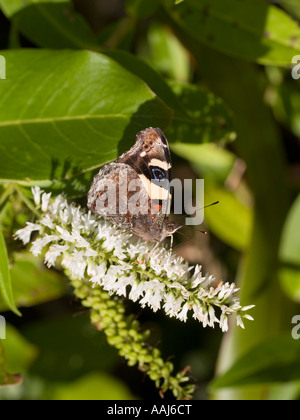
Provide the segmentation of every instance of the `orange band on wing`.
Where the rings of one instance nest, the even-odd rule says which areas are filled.
[[[152,206],[154,210],[156,213],[160,212],[160,211],[162,207],[162,205],[160,204],[155,204]]]

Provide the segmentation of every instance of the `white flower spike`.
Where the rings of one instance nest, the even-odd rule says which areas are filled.
[[[254,320],[247,312],[253,305],[242,307],[236,296],[237,289],[234,283],[217,284],[212,275],[202,276],[201,266],[191,267],[186,261],[160,246],[153,251],[153,246],[97,217],[73,204],[69,204],[64,196],[60,195],[53,199],[47,194],[36,187],[32,189],[35,204],[43,213],[38,224],[28,223],[24,228],[17,231],[15,236],[25,244],[29,243],[32,233],[36,232],[36,237],[32,244],[31,250],[34,255],[39,255],[45,250],[45,264],[49,267],[54,266],[59,259],[61,265],[72,279],[88,279],[94,284],[100,285],[111,294],[123,296],[140,303],[142,307],[148,306],[154,311],[163,308],[167,315],[186,322],[190,314],[205,326],[214,327],[216,323],[224,332],[228,330],[228,317],[236,314],[236,325],[244,328],[243,319]]]

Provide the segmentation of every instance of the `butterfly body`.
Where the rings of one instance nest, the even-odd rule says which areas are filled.
[[[167,140],[161,130],[157,128],[147,128],[137,134],[135,145],[128,151],[121,155],[116,161],[104,166],[95,177],[88,194],[88,206],[91,211],[107,219],[114,224],[124,229],[129,230],[144,240],[159,242],[171,235],[181,226],[170,221],[167,214],[169,210],[171,197],[169,184],[172,178],[171,169],[171,158]]]

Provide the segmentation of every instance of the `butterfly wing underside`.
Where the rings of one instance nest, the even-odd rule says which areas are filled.
[[[180,226],[170,222],[167,216],[169,213],[171,200],[170,185],[172,178],[170,153],[167,140],[160,128],[147,128],[137,134],[135,144],[130,150],[119,157],[116,161],[104,166],[95,177],[88,194],[88,206],[91,211],[107,219],[114,224],[120,227],[131,231],[144,240],[160,242],[167,236],[171,236]],[[130,207],[131,201],[138,196],[138,201],[144,203],[143,206]],[[133,182],[135,189],[130,188]]]
[[[170,210],[171,198],[170,187],[170,183],[172,179],[172,169],[170,152],[167,140],[162,131],[158,128],[148,128],[138,133],[135,145],[127,152],[122,155],[117,161],[131,166],[136,172],[148,194],[150,202],[149,211],[152,215],[153,224],[160,228],[162,227],[166,216]]]

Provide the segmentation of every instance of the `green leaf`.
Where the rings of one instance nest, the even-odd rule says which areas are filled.
[[[2,341],[3,346],[5,353],[5,369],[9,372],[13,374],[23,373],[28,370],[28,369],[36,358],[38,353],[37,347],[24,338],[16,328],[8,324],[6,331],[6,339]]]
[[[300,264],[300,238],[299,234],[300,230],[300,193],[297,198],[294,202],[289,212],[283,229],[283,233],[281,241],[280,250],[280,256],[281,260],[289,263]]]
[[[164,79],[151,67],[145,62],[139,58],[133,55],[123,51],[119,50],[109,50],[104,52],[102,53],[113,59],[126,69],[128,71],[134,74],[138,77],[144,80],[152,91],[162,100],[168,105],[168,107],[179,113],[184,113],[184,108],[177,97],[173,92]]]
[[[2,230],[0,228],[0,298],[6,303],[7,307],[13,311],[16,315],[21,315],[16,306],[14,300],[12,290],[10,272],[8,264],[8,258],[6,246]]]
[[[200,145],[180,143],[171,144],[171,150],[183,158],[187,159],[195,171],[200,177],[205,178],[204,193],[206,205],[219,200],[218,206],[205,210],[205,220],[209,227],[209,230],[226,243],[236,249],[243,250],[248,246],[251,232],[253,215],[251,207],[237,193],[226,188],[224,184],[232,172],[233,167],[237,160],[234,154],[217,146],[216,144],[204,144]],[[199,207],[203,205],[203,203],[199,203]]]
[[[141,19],[148,17],[154,13],[159,7],[161,4],[162,0],[126,0],[125,5],[126,10],[128,14],[136,18]]]
[[[0,0],[0,4],[1,8],[5,14],[9,17],[13,16],[16,13],[32,4],[56,4],[66,2],[66,0],[25,0],[27,1],[19,0]]]
[[[165,77],[177,80],[182,82],[186,82],[189,80],[191,72],[191,66],[189,54],[188,52],[179,41],[170,28],[155,21],[150,26],[147,33],[147,38],[150,52],[145,53],[144,49],[141,48],[140,55],[146,59],[152,67]]]
[[[299,85],[296,81],[291,78],[291,80],[284,80],[278,87],[274,87],[272,91],[275,91],[274,99],[271,103],[277,119],[281,122],[290,130],[297,136],[300,136],[300,92]]]
[[[62,296],[66,293],[66,287],[60,274],[53,270],[48,270],[42,265],[41,261],[30,254],[22,253],[14,254],[14,263],[11,269],[11,278],[14,285],[14,298],[15,304],[19,307],[27,307],[47,302],[58,298]],[[8,309],[7,305],[0,296],[0,311],[4,311]]]
[[[172,112],[146,85],[142,80],[125,70],[110,58],[101,54],[84,51],[64,51],[32,50],[2,51],[7,63],[7,79],[0,84],[0,180],[14,180],[27,184],[67,178],[100,166],[114,159],[131,146],[134,142],[137,131],[149,126],[158,126],[164,129],[170,122]]]
[[[22,383],[22,373],[25,372],[37,356],[37,348],[28,342],[15,328],[10,325],[6,325],[6,340],[0,340],[0,386],[15,385]]]
[[[219,204],[205,211],[205,220],[209,226],[209,230],[226,243],[236,249],[241,250],[246,249],[249,244],[253,220],[253,213],[251,207],[247,205],[231,191],[223,187],[219,187],[211,182],[206,182],[204,191],[205,197],[205,205],[219,200]]]
[[[90,373],[71,383],[63,385],[58,385],[55,390],[53,398],[55,400],[134,400],[133,396],[125,384],[109,375],[104,373]]]
[[[175,112],[173,121],[167,131],[168,136],[175,142],[190,143],[205,143],[217,141],[230,141],[234,139],[235,135],[233,131],[233,118],[232,113],[223,100],[205,89],[197,85],[182,83],[175,81],[170,81],[169,85],[180,101],[185,113]]]
[[[221,140],[231,140],[233,135],[233,123],[232,114],[230,110],[222,100],[211,93],[198,86],[176,82],[169,82],[169,86],[159,74],[143,61],[127,53],[120,51],[106,51],[105,54],[111,57],[128,70],[140,77],[145,81],[151,90],[163,100],[174,112],[172,122],[169,127],[165,132],[170,142],[199,143]]]
[[[293,16],[300,20],[300,5],[298,0],[280,0],[279,2],[280,6],[288,12]]]
[[[267,65],[280,65],[285,66],[290,64],[292,57],[298,54],[300,49],[300,30],[296,22],[283,11],[274,6],[260,0],[210,0],[186,0],[176,6],[173,0],[166,0],[167,10],[172,19],[191,36],[202,43],[226,54]],[[222,71],[220,67],[220,77],[222,77]]]
[[[75,12],[72,2],[65,0],[57,0],[53,1],[45,0],[27,0],[26,2],[18,0],[0,0],[0,5],[7,17],[12,18],[18,29],[24,36],[37,45],[46,48],[79,48],[99,51],[100,48],[97,36],[92,31],[82,16]],[[33,26],[32,22],[35,22]]]
[[[300,193],[292,206],[287,216],[283,230],[279,252],[280,256],[281,266],[279,271],[281,286],[288,296],[297,302],[300,302],[300,239],[299,235],[300,229]]]
[[[206,144],[197,144],[175,143],[171,145],[171,150],[181,157],[189,161],[197,171],[197,173],[214,180],[219,183],[224,183],[231,172],[236,161],[235,155],[227,150],[217,146],[218,145],[212,143]]]
[[[291,334],[283,334],[280,336],[263,342],[251,350],[234,363],[234,365],[221,376],[212,381],[210,389],[215,390],[220,388],[239,387],[249,385],[279,383],[283,383],[300,379],[300,340],[296,340],[292,338]]]
[[[73,316],[70,313],[50,319],[36,320],[28,324],[22,329],[26,337],[40,349],[39,355],[35,362],[31,368],[31,373],[36,376],[40,376],[49,381],[70,381],[96,369],[103,371],[114,369],[119,362],[118,353],[115,349],[108,345],[105,335],[100,333],[90,322],[88,317],[78,313]]]

